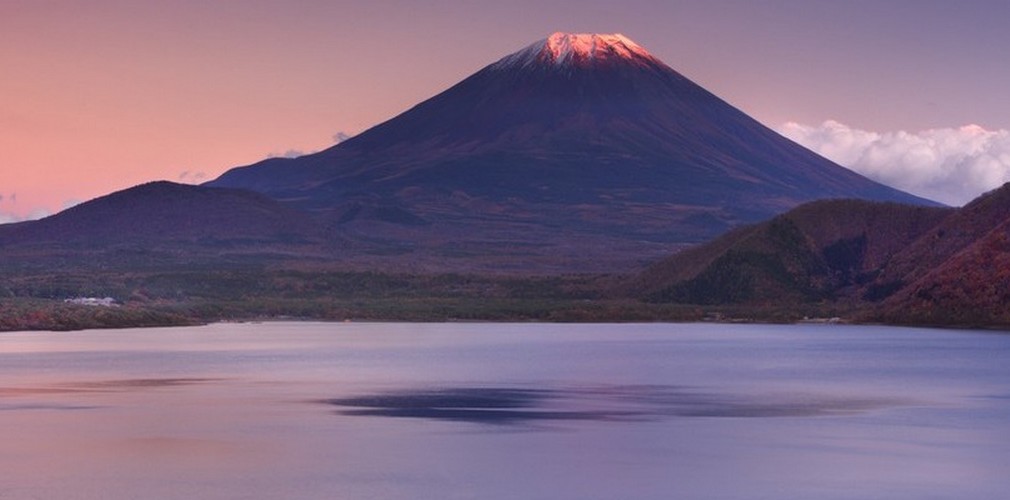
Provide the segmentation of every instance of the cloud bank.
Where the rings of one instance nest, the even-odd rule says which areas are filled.
[[[968,125],[958,128],[931,129],[915,133],[901,131],[877,133],[853,128],[829,119],[818,126],[812,126],[790,122],[779,127],[778,132],[790,139],[834,161],[876,181],[928,198],[952,205],[962,205],[981,194],[1010,181],[1010,130],[988,130],[976,125]]]

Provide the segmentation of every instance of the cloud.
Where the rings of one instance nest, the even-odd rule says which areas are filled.
[[[206,173],[201,171],[197,172],[193,172],[188,170],[181,172],[178,176],[178,182],[191,183],[196,184],[206,179],[207,175]]]
[[[290,159],[315,153],[315,151],[310,151],[308,152],[300,150],[294,149],[289,149],[282,153],[272,152],[267,155],[265,159],[278,158],[286,158]]]
[[[956,128],[931,129],[915,133],[899,132],[874,132],[852,128],[836,121],[828,120],[816,127],[790,122],[778,128],[780,134],[834,161],[874,180],[918,195],[953,205],[961,205],[983,193],[1010,181],[1010,130],[988,130],[975,124]]]
[[[296,149],[289,149],[282,153],[270,152],[266,157],[266,159],[277,158],[287,158],[289,159],[314,154],[319,152],[319,150],[308,150],[308,151]],[[332,136],[333,144],[338,144],[354,136],[344,131],[339,131]]]
[[[52,215],[49,211],[43,208],[36,208],[26,215],[19,215],[14,213],[0,212],[0,224],[4,224],[18,222],[41,219]]]
[[[38,218],[49,214],[38,214],[34,212],[26,216],[18,214],[17,211],[12,212],[8,211],[0,211],[0,224],[5,224],[30,220],[34,218]],[[5,195],[0,193],[0,204],[7,206],[7,210],[14,210],[15,207],[13,206],[17,204],[17,194],[12,192],[12,193]]]
[[[33,210],[25,217],[21,220],[36,220],[48,217],[53,214],[49,210],[42,208],[37,208]]]

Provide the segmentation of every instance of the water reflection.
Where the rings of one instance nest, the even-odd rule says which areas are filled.
[[[213,382],[217,382],[223,380],[218,378],[145,378],[141,379],[131,379],[111,380],[88,382],[81,382],[68,384],[68,387],[84,390],[125,390],[185,386]]]
[[[75,381],[48,384],[44,386],[24,387],[0,387],[0,397],[30,396],[96,392],[121,391],[140,389],[147,389],[184,386],[220,381],[223,379],[209,378],[147,378],[143,379],[121,379],[83,382]]]
[[[329,399],[323,402],[331,405],[356,408],[339,412],[345,415],[425,418],[429,419],[497,424],[510,424],[541,420],[602,420],[612,418],[610,413],[598,411],[573,411],[544,409],[549,400],[557,398],[557,391],[535,390],[516,388],[471,388],[466,387],[426,391],[407,391],[348,398]]]
[[[103,405],[67,404],[61,402],[46,401],[70,396],[100,393],[123,392],[195,385],[224,380],[211,378],[144,378],[142,379],[117,379],[113,380],[56,382],[43,385],[22,387],[0,387],[0,411],[76,410],[93,410],[103,408]],[[24,401],[40,398],[44,401]]]
[[[416,418],[489,424],[520,424],[546,420],[636,421],[669,417],[724,417],[733,418],[812,417],[851,414],[911,404],[911,400],[843,397],[826,395],[786,394],[754,396],[707,392],[691,388],[666,385],[636,385],[632,386],[607,386],[553,389],[533,389],[518,387],[451,387],[432,390],[413,389],[342,398],[327,399],[320,402],[339,408],[340,415]]]
[[[91,410],[101,408],[100,406],[84,405],[52,404],[35,403],[33,404],[16,404],[10,405],[4,404],[0,404],[0,411],[19,411],[42,410],[50,411],[57,410],[69,410],[73,411],[86,410]]]
[[[1010,454],[1010,336],[862,327],[723,325],[288,324],[232,325],[167,330],[0,335],[0,498],[159,499],[386,498],[576,499],[580,500],[698,498],[850,499],[1005,498],[1009,487],[1006,459]],[[32,339],[36,351],[23,348]]]

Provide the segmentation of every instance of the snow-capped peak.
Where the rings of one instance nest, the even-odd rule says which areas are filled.
[[[635,56],[652,57],[647,51],[628,38],[621,34],[575,34],[556,32],[545,40],[545,49],[551,56],[552,61],[559,65],[574,59],[590,59],[616,57],[633,60]]]
[[[657,61],[648,51],[627,37],[621,34],[569,33],[557,32],[517,52],[504,58],[493,66],[500,68],[509,67],[524,67],[540,64],[548,64],[558,66],[590,66],[609,61],[619,60],[639,64]]]

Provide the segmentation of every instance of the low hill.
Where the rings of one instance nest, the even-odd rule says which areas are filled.
[[[798,305],[820,303],[842,308],[856,320],[904,324],[1010,328],[1010,218],[1010,182],[958,209],[931,208],[848,200],[813,202],[760,224],[739,229],[709,243],[675,255],[654,265],[630,283],[629,290],[648,301],[706,305],[787,308]]]
[[[0,226],[0,254],[8,259],[39,260],[65,255],[76,260],[87,260],[88,256],[107,255],[125,251],[136,251],[151,254],[177,254],[184,259],[240,253],[286,253],[294,250],[310,254],[327,243],[322,228],[308,216],[261,194],[241,190],[185,185],[162,181],[144,184],[86,202],[44,219]]]
[[[840,299],[857,300],[862,286],[875,280],[881,267],[924,234],[954,213],[952,209],[850,200],[829,200],[809,203],[763,223],[739,229],[709,243],[672,256],[650,267],[633,282],[631,287],[650,301],[704,304],[784,304],[807,301]]]

